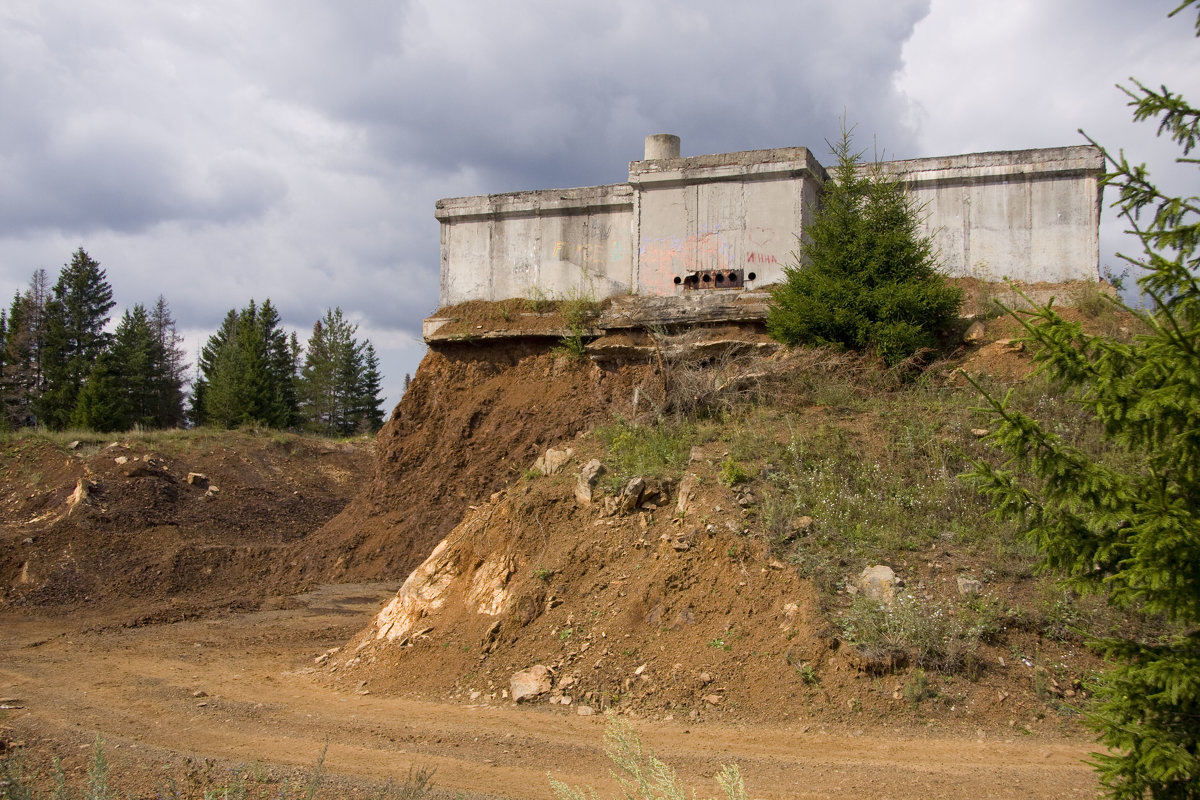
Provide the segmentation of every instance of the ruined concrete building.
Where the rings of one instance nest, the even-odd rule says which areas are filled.
[[[681,157],[679,137],[661,133],[647,138],[644,159],[630,163],[627,183],[439,200],[435,214],[441,226],[440,307],[472,300],[500,300],[517,297],[668,297],[754,291],[782,280],[804,230],[818,207],[827,172],[807,148],[798,147]],[[903,181],[922,211],[924,228],[935,242],[944,271],[949,276],[1030,282],[1097,281],[1103,156],[1095,146],[1070,147],[975,154],[884,162],[883,168]],[[426,324],[427,337],[439,326],[436,317]]]

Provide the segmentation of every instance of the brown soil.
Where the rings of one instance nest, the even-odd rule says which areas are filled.
[[[388,776],[402,779],[411,767],[433,768],[442,796],[550,798],[547,772],[573,784],[589,784],[612,797],[616,788],[602,751],[603,717],[580,717],[557,708],[447,702],[442,698],[389,695],[355,684],[331,688],[314,669],[312,655],[346,639],[395,588],[395,584],[331,586],[258,611],[133,629],[81,632],[67,621],[7,616],[0,628],[0,690],[9,709],[0,724],[0,738],[25,743],[32,768],[47,767],[50,753],[60,756],[75,785],[81,784],[96,731],[102,731],[117,790],[147,799],[171,777],[186,797],[200,798],[202,786],[226,784],[239,765],[247,776],[251,797],[278,797],[280,790],[305,780],[325,744],[331,784],[318,791],[317,797],[371,797]],[[838,798],[860,796],[904,798],[1023,797],[1084,798],[1095,796],[1095,780],[1083,763],[1087,744],[1041,732],[960,734],[900,723],[864,724],[858,720],[781,724],[657,722],[635,720],[641,739],[704,796],[718,793],[711,777],[723,763],[738,761],[753,798]]]
[[[0,585],[0,607],[52,615],[83,615],[130,624],[181,619],[207,610],[254,607],[264,595],[268,581],[290,563],[289,546],[304,540],[344,508],[348,500],[362,488],[374,456],[373,440],[338,443],[283,434],[189,432],[175,435],[97,439],[62,447],[34,437],[5,446],[5,462],[0,471]],[[204,476],[188,483],[191,472]]]
[[[296,568],[286,569],[277,585],[280,589],[335,580],[369,580],[407,575],[459,521],[468,505],[484,499],[523,474],[546,447],[573,436],[611,414],[633,415],[633,390],[647,370],[643,367],[603,370],[588,362],[548,354],[548,343],[456,343],[428,352],[403,399],[378,436],[374,480],[335,519],[306,541]]]
[[[859,792],[896,797],[1093,797],[1096,780],[1082,763],[1089,739],[1047,682],[1069,691],[1094,663],[1073,646],[1021,631],[983,652],[979,678],[934,678],[939,700],[915,706],[902,697],[910,672],[891,673],[840,644],[823,618],[812,586],[737,531],[747,522],[735,495],[715,477],[723,452],[703,450],[690,465],[702,488],[691,513],[674,514],[675,485],[657,486],[661,498],[628,515],[576,504],[573,473],[599,446],[586,432],[601,419],[642,415],[662,378],[652,365],[599,366],[549,353],[547,344],[460,342],[433,349],[375,443],[334,444],[299,437],[201,433],[176,441],[85,442],[74,451],[34,439],[13,443],[0,470],[0,586],[0,701],[0,741],[23,740],[41,761],[69,752],[68,767],[83,769],[86,745],[101,731],[131,792],[151,797],[166,763],[199,786],[231,762],[262,761],[278,787],[287,767],[305,767],[329,741],[329,766],[347,795],[414,765],[437,766],[436,784],[480,796],[549,797],[546,774],[612,788],[601,750],[602,718],[576,716],[580,704],[627,714],[650,745],[705,794],[720,761],[738,760],[754,797],[834,797]],[[436,616],[401,647],[371,640],[371,617],[448,534],[465,576]],[[984,346],[964,348],[947,367],[1010,378],[1030,371],[1028,353],[994,341],[1016,335],[1008,321],[993,321]],[[495,621],[470,610],[466,597],[471,570],[500,553],[508,559],[510,604]],[[504,695],[511,673],[538,663],[552,668],[566,704],[513,705]],[[899,564],[907,579],[946,592],[969,558],[948,548]],[[575,447],[575,460],[561,475],[528,476],[534,459],[550,445]],[[205,472],[216,494],[186,480],[189,472]],[[1036,651],[1048,674],[1018,654]]]

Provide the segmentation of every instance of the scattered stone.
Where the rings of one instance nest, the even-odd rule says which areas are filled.
[[[637,667],[634,672],[635,676],[640,676],[645,672],[648,664],[644,663]]]
[[[1011,352],[1022,352],[1025,348],[1024,342],[1016,339],[1000,339],[995,344],[999,346],[1004,350]]]
[[[894,600],[896,588],[899,582],[892,568],[886,565],[875,565],[864,568],[857,581],[857,587],[867,596],[875,600],[889,604]]]
[[[581,470],[575,489],[575,496],[580,505],[587,506],[592,503],[596,484],[599,478],[606,470],[602,463],[597,459],[592,459]]]
[[[543,455],[538,457],[532,468],[546,475],[552,475],[558,473],[570,460],[574,454],[574,450],[570,448],[560,449],[548,448]]]
[[[714,706],[718,705],[725,699],[721,696],[716,694],[705,695],[702,699],[707,703]]]
[[[220,491],[219,487],[213,485],[209,485],[205,492],[204,498],[208,500],[214,499]]]
[[[712,682],[712,676],[707,671],[703,671],[698,674],[698,679],[701,685],[706,685]]]
[[[976,320],[966,330],[963,335],[963,342],[969,344],[975,344],[980,342],[984,339],[986,332],[986,327],[982,321]]]
[[[187,483],[198,488],[206,488],[209,483],[209,479],[207,475],[201,473],[189,472],[186,479]]]
[[[640,505],[642,497],[646,487],[645,480],[641,477],[633,477],[625,486],[622,490],[618,498],[618,509],[621,514],[630,514]]]
[[[674,534],[675,535],[664,534],[662,538],[670,542],[671,547],[676,551],[681,552],[687,551],[692,547],[695,538],[698,534],[698,531],[693,529],[686,532]]]
[[[546,666],[538,664],[528,669],[515,673],[510,680],[510,693],[514,703],[535,698],[550,691],[551,687],[551,672]]]
[[[805,515],[798,518],[792,521],[785,541],[790,541],[798,537],[806,536],[811,532],[814,525],[813,517]]]
[[[975,428],[971,430],[972,437],[973,436],[976,438],[982,438],[990,434],[990,430],[985,428]]]
[[[191,694],[195,698],[199,698],[208,697],[207,693],[203,690],[196,690]]]
[[[595,714],[595,710],[591,707],[586,705],[581,705],[576,708],[576,714],[580,716],[590,716]]]
[[[698,446],[693,446],[689,453],[689,463],[695,463],[704,460],[704,456],[702,448]]]
[[[92,487],[89,481],[84,478],[79,478],[76,487],[74,491],[67,501],[68,511],[68,515],[74,512],[79,505],[84,503],[88,500]]]
[[[688,473],[681,480],[678,487],[676,507],[676,512],[681,515],[686,513],[694,498],[696,489],[699,482],[697,477],[693,473]]]
[[[973,597],[982,594],[983,590],[983,586],[982,582],[976,579],[961,575],[957,576],[957,588],[960,596],[967,597]]]
[[[82,443],[78,440],[73,440],[68,446],[68,450],[75,450],[79,448]]]
[[[752,505],[753,505],[756,500],[754,493],[747,487],[743,487],[737,492],[736,501],[740,507],[747,508]]]

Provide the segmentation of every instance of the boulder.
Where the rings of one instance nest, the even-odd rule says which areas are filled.
[[[592,459],[581,469],[575,490],[575,496],[580,505],[589,506],[592,501],[596,484],[600,476],[604,474],[605,468],[598,459]]]
[[[976,579],[961,575],[957,576],[957,588],[960,596],[967,597],[973,597],[982,594],[983,588],[982,582]]]
[[[895,590],[899,582],[892,568],[886,565],[873,565],[865,568],[860,575],[856,583],[857,587],[864,595],[878,601],[890,604],[894,600]]]
[[[966,330],[963,335],[963,342],[969,344],[975,344],[983,341],[986,333],[985,325],[982,321],[976,320]]]
[[[534,462],[533,468],[548,476],[558,473],[570,460],[574,454],[574,450],[570,448],[559,449],[550,448]]]
[[[678,487],[676,507],[676,512],[681,515],[686,513],[694,498],[696,489],[699,483],[698,479],[693,473],[688,473],[681,480]]]
[[[633,477],[622,490],[618,499],[618,509],[621,514],[630,514],[637,509],[641,502],[646,486],[645,480],[640,477]]]
[[[551,688],[551,672],[546,666],[538,664],[527,669],[516,673],[510,678],[510,695],[515,702],[532,699],[549,692]]]

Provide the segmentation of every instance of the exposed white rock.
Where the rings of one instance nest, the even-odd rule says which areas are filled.
[[[513,701],[518,703],[524,700],[535,698],[550,691],[551,687],[551,672],[546,666],[538,664],[516,673],[511,677],[509,689]]]

